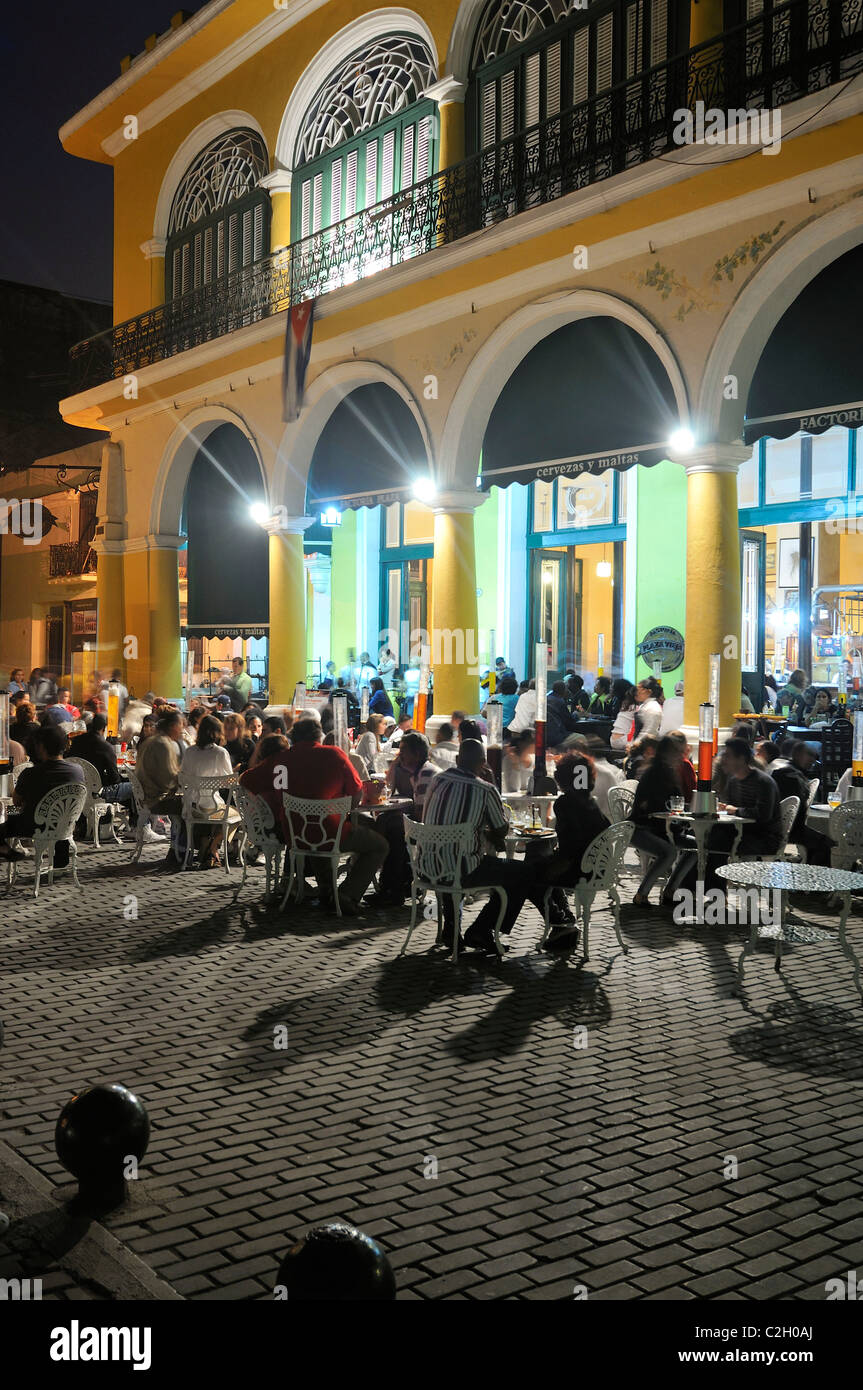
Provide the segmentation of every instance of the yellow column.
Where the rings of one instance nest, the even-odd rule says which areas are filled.
[[[480,493],[443,494],[432,504],[434,511],[434,580],[432,596],[431,654],[434,682],[434,717],[445,719],[453,710],[462,709],[471,714],[477,713],[479,696],[478,656],[479,652],[474,525],[473,511],[485,498]]]
[[[141,249],[148,263],[149,277],[149,295],[151,308],[164,304],[166,298],[165,287],[165,262],[166,238],[154,237],[141,244]]]
[[[105,549],[112,544],[96,536],[92,545],[97,555],[97,646],[96,667],[108,676],[117,667],[123,669],[124,605],[123,563],[122,546],[117,550]]]
[[[260,185],[270,193],[271,209],[270,246],[272,250],[288,246],[291,240],[291,171],[284,169],[276,169],[260,180]]]
[[[149,688],[155,693],[170,699],[178,699],[182,694],[178,560],[177,552],[183,540],[179,537],[151,536],[150,540],[149,559],[149,611],[150,645]]]
[[[721,653],[719,728],[728,728],[741,704],[741,600],[737,478],[738,467],[750,456],[751,449],[741,444],[700,445],[689,454],[676,459],[686,468],[687,482],[686,609],[684,699],[684,715],[686,726],[698,726],[699,706],[709,695],[709,658],[712,653]]]
[[[314,518],[305,517],[281,518],[269,527],[269,696],[271,704],[287,705],[291,703],[296,683],[306,679],[307,663],[306,620],[306,576],[303,551],[303,534]]]
[[[438,135],[437,168],[443,170],[461,162],[465,156],[465,125],[464,106],[466,85],[448,74],[426,90],[424,95],[438,103]]]

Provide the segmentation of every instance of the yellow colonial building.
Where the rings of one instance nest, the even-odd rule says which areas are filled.
[[[859,327],[863,257],[863,24],[859,4],[821,0],[429,0],[420,10],[356,0],[211,0],[122,62],[119,77],[60,131],[68,152],[113,165],[115,182],[115,328],[74,348],[75,393],[60,404],[66,421],[105,431],[96,530],[99,664],[124,667],[130,688],[179,696],[187,652],[204,672],[242,644],[272,701],[288,702],[298,679],[315,680],[323,663],[389,645],[406,665],[414,631],[430,633],[437,711],[478,707],[478,668],[499,654],[530,675],[535,642],[547,643],[551,668],[643,676],[660,659],[671,683],[685,675],[688,724],[707,695],[708,654],[722,652],[721,724],[740,706],[741,674],[758,699],[764,670],[803,664],[827,682],[863,628],[863,569],[855,506],[863,377]],[[284,353],[289,308],[315,303],[305,402],[297,418],[285,418]]]

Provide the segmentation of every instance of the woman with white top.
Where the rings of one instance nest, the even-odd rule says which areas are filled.
[[[387,760],[382,752],[381,735],[387,721],[383,714],[370,714],[366,723],[365,730],[356,741],[354,751],[365,763],[369,772],[385,772],[387,768]]]
[[[634,688],[626,681],[615,681],[612,691],[612,708],[614,712],[614,722],[610,735],[610,744],[613,750],[623,751],[627,748],[634,726],[636,709]]]
[[[186,750],[182,765],[182,783],[192,782],[201,777],[224,776],[227,782],[234,776],[230,755],[224,745],[225,737],[221,721],[213,715],[205,715],[198,724],[196,744]],[[222,837],[222,827],[220,823],[210,832],[206,826],[196,827],[196,837],[201,833],[201,841],[199,845],[199,865],[204,868],[213,868],[219,865],[219,848]],[[221,811],[222,801],[217,792],[203,791],[193,798],[198,810],[205,813]]]
[[[655,738],[659,737],[662,721],[662,706],[664,698],[661,686],[654,677],[647,677],[636,685],[635,698],[636,705],[634,737],[647,735]]]

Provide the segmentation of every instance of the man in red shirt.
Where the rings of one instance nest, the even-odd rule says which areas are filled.
[[[339,747],[324,745],[321,725],[317,720],[305,718],[298,721],[292,728],[290,750],[273,760],[274,785],[293,796],[324,800],[349,796],[355,808],[360,802],[363,784],[346,755]],[[340,844],[353,856],[348,873],[339,889],[339,902],[343,913],[348,916],[356,915],[363,894],[385,859],[389,849],[387,840],[377,832],[370,817],[358,817],[354,822],[346,821],[342,828]],[[338,817],[334,815],[325,823],[333,835],[338,827]],[[316,870],[319,886],[323,891],[326,875]]]

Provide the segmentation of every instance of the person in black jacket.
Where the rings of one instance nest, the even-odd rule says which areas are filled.
[[[75,764],[65,762],[64,755],[68,747],[68,738],[62,726],[48,724],[39,728],[33,737],[34,766],[21,772],[13,793],[14,812],[0,827],[0,856],[10,860],[24,859],[23,851],[10,849],[8,839],[31,837],[36,827],[35,812],[42,797],[58,786],[84,782],[82,769]],[[55,847],[54,867],[65,867],[69,859],[68,844],[61,842]]]
[[[87,730],[71,739],[65,756],[84,759],[95,767],[101,779],[103,801],[123,804],[128,810],[130,826],[137,826],[137,816],[131,783],[122,779],[117,766],[116,748],[104,738],[107,721],[105,714],[95,713],[92,718]]]
[[[547,716],[546,743],[548,748],[555,748],[560,746],[568,734],[578,729],[578,720],[571,715],[567,695],[567,687],[564,682],[555,682],[551,691],[547,696]]]
[[[631,843],[636,848],[644,851],[653,858],[634,897],[635,905],[649,906],[649,894],[659,876],[664,876],[670,881],[671,870],[677,855],[677,847],[664,835],[662,823],[654,814],[667,812],[670,798],[678,798],[685,804],[685,792],[681,772],[683,753],[680,742],[667,736],[658,741],[654,757],[644,771],[636,791],[630,819],[636,827]]]
[[[817,758],[810,744],[802,740],[793,741],[790,751],[790,762],[768,768],[769,774],[776,784],[780,800],[788,796],[797,796],[800,800],[800,805],[789,835],[789,842],[804,847],[808,863],[827,866],[831,863],[831,842],[829,838],[809,828],[805,822],[809,805],[809,783],[811,779],[811,770]]]

